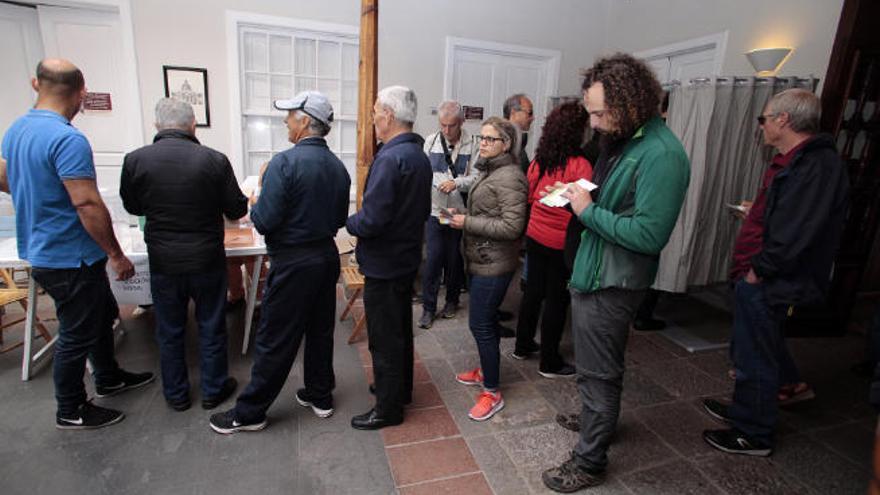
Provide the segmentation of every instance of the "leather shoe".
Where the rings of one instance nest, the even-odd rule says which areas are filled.
[[[214,409],[230,397],[234,392],[238,384],[237,380],[233,377],[228,377],[222,386],[220,393],[216,396],[203,398],[202,403],[202,408],[207,410]]]
[[[386,418],[380,417],[374,409],[372,409],[366,413],[353,417],[351,421],[351,426],[356,429],[363,430],[375,430],[390,426],[398,425],[403,422],[403,417]]]

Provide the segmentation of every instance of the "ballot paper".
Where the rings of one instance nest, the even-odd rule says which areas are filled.
[[[552,191],[539,200],[542,204],[552,207],[563,207],[569,204],[569,200],[562,195],[570,184],[569,183]],[[585,179],[580,179],[574,183],[578,185],[578,186],[588,191],[592,191],[598,187],[597,185]]]

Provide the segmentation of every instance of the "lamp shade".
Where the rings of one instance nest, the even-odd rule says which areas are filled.
[[[785,58],[792,52],[792,48],[766,48],[749,51],[745,54],[757,73],[772,73],[778,70]]]

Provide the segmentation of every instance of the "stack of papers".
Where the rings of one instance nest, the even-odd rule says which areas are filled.
[[[563,207],[569,204],[569,200],[562,195],[571,183],[569,183],[556,189],[539,200],[544,205],[552,207]],[[580,187],[588,191],[592,191],[598,187],[597,185],[585,179],[580,179],[573,184],[577,184]]]

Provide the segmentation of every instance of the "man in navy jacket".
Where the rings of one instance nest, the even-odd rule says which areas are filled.
[[[333,239],[339,228],[344,225],[349,206],[350,178],[342,162],[330,151],[324,138],[330,131],[334,111],[323,94],[311,91],[298,94],[291,100],[275,100],[275,108],[288,111],[286,122],[294,147],[274,156],[265,172],[260,198],[251,211],[251,218],[257,230],[265,236],[270,262],[259,328],[255,337],[255,350],[250,383],[238,398],[234,409],[211,416],[211,428],[222,434],[261,430],[267,425],[266,412],[279,394],[289,374],[301,342],[305,338],[304,367],[304,386],[294,396],[300,405],[311,408],[318,417],[326,418],[333,414],[332,390],[336,387],[333,366],[333,333],[335,325],[336,283],[340,273],[339,255]]]
[[[423,149],[424,139],[411,131],[417,112],[416,96],[411,89],[393,85],[380,91],[374,106],[374,122],[377,138],[385,144],[375,157],[366,181],[361,211],[348,218],[345,228],[358,239],[356,254],[361,272],[365,275],[364,304],[374,373],[376,402],[375,407],[366,413],[352,418],[353,428],[370,430],[398,424],[403,421],[403,406],[412,400],[413,362],[413,341],[411,296],[412,284],[421,260],[421,248],[425,223],[430,213],[432,169]]]

